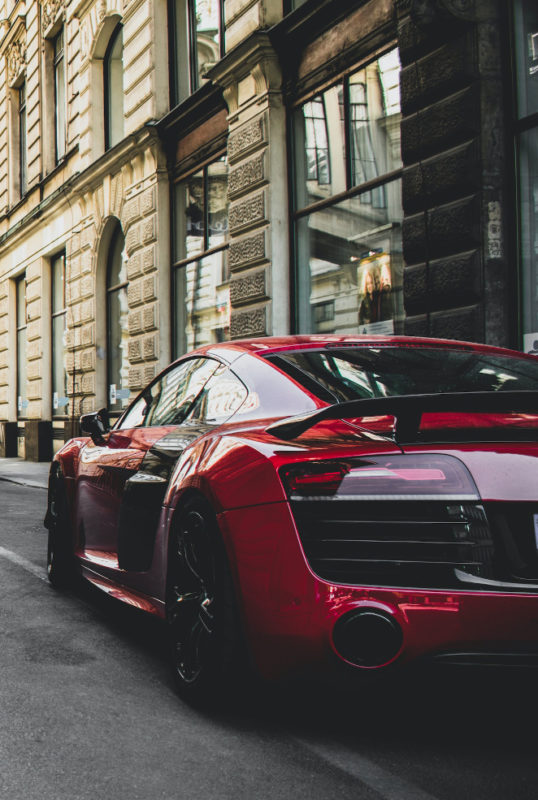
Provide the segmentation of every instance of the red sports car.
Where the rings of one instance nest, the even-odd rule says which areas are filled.
[[[78,573],[112,596],[167,620],[176,682],[183,696],[205,700],[237,678],[245,661],[266,677],[345,670],[361,673],[426,659],[454,662],[533,661],[538,651],[538,358],[507,350],[460,342],[412,338],[314,335],[230,342],[204,347],[176,361],[139,394],[110,430],[106,410],[82,416],[81,427],[86,436],[73,439],[57,453],[51,468],[47,518],[49,580],[63,586]]]

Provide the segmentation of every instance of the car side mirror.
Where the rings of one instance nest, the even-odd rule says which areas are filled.
[[[103,408],[98,411],[85,414],[80,417],[80,428],[82,433],[90,436],[92,440],[95,444],[100,445],[105,442],[104,435],[110,431],[110,419],[108,410]]]

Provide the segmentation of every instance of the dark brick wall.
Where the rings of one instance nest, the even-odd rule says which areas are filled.
[[[455,3],[435,0],[423,3],[399,2],[398,36],[401,60],[403,186],[404,298],[406,314],[404,329],[407,334],[443,336],[512,345],[511,277],[507,267],[504,211],[507,205],[506,140],[503,100],[505,90],[500,40],[501,7],[496,0]],[[493,217],[500,222],[493,241],[489,225]],[[457,13],[465,5],[465,13]]]

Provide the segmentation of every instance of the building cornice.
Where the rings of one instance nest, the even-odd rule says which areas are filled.
[[[26,4],[20,0],[14,4],[9,14],[6,18],[0,20],[0,55],[2,55],[7,47],[20,35],[20,30],[26,27]]]
[[[225,109],[225,104],[222,95],[222,89],[207,82],[201,88],[171,110],[156,123],[156,127],[163,141],[183,136],[221,110]]]
[[[207,73],[207,77],[214,83],[225,89],[243,79],[252,72],[253,68],[262,61],[268,63],[273,62],[277,65],[278,59],[269,33],[264,31],[255,31],[246,39],[231,50],[213,67]]]

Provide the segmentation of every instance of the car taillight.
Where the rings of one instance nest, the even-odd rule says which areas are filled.
[[[282,476],[288,495],[293,499],[316,496],[340,499],[372,500],[383,499],[403,500],[410,499],[479,500],[479,493],[471,476],[464,464],[454,456],[430,454],[403,454],[391,456],[375,456],[358,459],[352,459],[345,463],[337,462],[315,462],[308,464],[295,465],[284,470]]]
[[[288,495],[313,496],[320,496],[333,495],[338,489],[343,479],[349,470],[349,465],[341,463],[322,463],[312,462],[307,464],[295,466],[284,470],[282,477]]]

